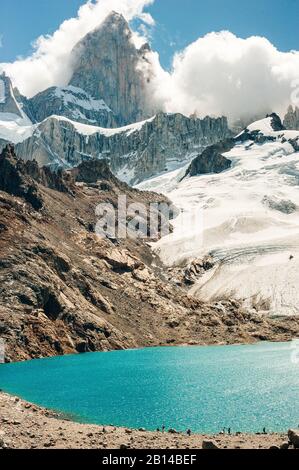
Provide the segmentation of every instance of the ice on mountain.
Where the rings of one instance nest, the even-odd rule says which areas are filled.
[[[205,255],[212,255],[215,261],[215,267],[200,279],[191,290],[192,294],[204,300],[213,301],[219,298],[232,297],[244,302],[247,307],[265,311],[269,314],[278,315],[299,315],[299,292],[297,286],[299,275],[299,247],[298,243],[299,231],[299,154],[288,140],[299,138],[299,131],[274,131],[271,125],[271,117],[254,123],[246,128],[251,132],[258,131],[262,134],[271,135],[272,139],[263,143],[247,142],[237,144],[232,150],[224,155],[232,161],[232,168],[223,173],[189,177],[182,180],[178,179],[179,170],[155,178],[138,185],[143,189],[152,190],[165,193],[181,212],[172,223],[174,229],[173,233],[153,244],[153,248],[167,265],[182,265]],[[193,228],[193,218],[198,212],[202,213],[202,224],[196,237]],[[182,219],[186,211],[191,215],[189,222]],[[294,257],[290,262],[290,253]]]
[[[106,104],[103,100],[97,100],[91,97],[90,95],[80,88],[76,87],[70,85],[70,86],[63,88],[58,88],[60,87],[55,88],[54,95],[59,98],[63,100],[65,107],[70,103],[78,106],[84,109],[91,111],[100,111],[104,110],[108,112],[112,112],[110,108]]]

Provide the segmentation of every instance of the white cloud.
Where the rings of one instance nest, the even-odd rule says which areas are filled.
[[[158,54],[153,52],[150,57],[156,76],[151,85],[151,103],[155,100],[160,108],[169,112],[181,112],[187,115],[197,112],[198,116],[211,115],[226,115],[232,120],[260,115],[270,111],[283,113],[295,94],[294,83],[298,83],[299,73],[299,51],[293,51],[285,53],[277,50],[266,38],[256,37],[242,39],[227,31],[217,33],[213,32],[197,40],[180,53],[175,55],[171,72],[166,72],[161,68]],[[121,12],[128,21],[139,17],[145,24],[134,36],[135,42],[139,47],[145,36],[149,36],[149,29],[155,24],[153,18],[143,10],[155,0],[96,0],[88,2],[81,7],[76,18],[65,21],[52,36],[42,36],[36,41],[35,51],[31,57],[18,60],[11,64],[1,64],[12,78],[14,83],[25,95],[30,96],[52,85],[66,85],[71,75],[70,52],[76,43],[89,32],[100,24],[111,10]]]
[[[77,17],[64,21],[54,35],[42,36],[37,39],[34,45],[35,50],[32,56],[24,59],[20,59],[10,64],[0,64],[0,68],[4,69],[11,78],[20,91],[29,97],[53,85],[65,85],[70,78],[71,74],[70,53],[76,43],[84,37],[89,32],[99,26],[111,11],[116,11],[123,14],[125,18],[129,21],[135,18],[139,18],[144,22],[152,26],[154,21],[150,14],[144,12],[144,7],[151,4],[155,0],[98,0],[92,1],[90,0],[80,8]],[[136,35],[136,42],[140,43],[140,36]]]
[[[165,110],[169,112],[181,112],[188,115],[196,111],[199,116],[210,114],[218,115],[222,114],[227,115],[232,120],[254,116],[271,111],[284,112],[291,101],[294,81],[299,78],[299,51],[294,51],[286,53],[280,52],[266,39],[261,37],[239,38],[227,31],[217,33],[211,33],[193,43],[174,57],[172,73],[158,71],[154,86],[155,95],[158,102],[163,104]]]

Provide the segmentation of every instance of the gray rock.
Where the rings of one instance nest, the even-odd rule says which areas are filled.
[[[276,210],[285,214],[290,214],[294,213],[297,209],[297,207],[295,203],[294,203],[290,200],[283,200],[276,197],[271,197],[265,196],[263,199],[263,204],[273,210]]]
[[[199,155],[193,160],[185,175],[194,176],[211,173],[220,173],[230,168],[232,162],[221,154],[230,151],[233,147],[235,143],[234,139],[227,139],[220,142],[212,145],[208,147]]]

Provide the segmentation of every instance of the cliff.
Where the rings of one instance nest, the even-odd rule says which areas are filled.
[[[61,117],[53,117],[44,121],[36,127],[30,137],[17,145],[18,155],[25,159],[36,159],[40,165],[71,167],[78,165],[82,161],[94,158],[108,159],[112,170],[118,177],[131,184],[137,183],[145,179],[188,162],[195,155],[207,146],[225,138],[230,135],[226,118],[211,118],[207,117],[203,119],[188,118],[180,114],[169,114],[161,113],[148,120],[118,129],[106,129],[82,125]]]

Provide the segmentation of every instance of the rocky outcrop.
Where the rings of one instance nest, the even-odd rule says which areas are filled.
[[[265,196],[262,201],[263,204],[273,210],[276,210],[284,214],[288,214],[288,215],[293,213],[297,210],[297,206],[291,200],[287,200],[281,199],[278,197],[273,197]]]
[[[199,155],[193,160],[186,173],[186,176],[196,176],[211,173],[220,173],[230,168],[232,162],[221,154],[228,152],[234,147],[235,143],[234,139],[227,139],[220,142],[212,145],[208,147]]]
[[[74,187],[75,181],[71,174],[60,170],[53,172],[47,167],[40,168],[35,160],[26,162],[22,159],[19,159],[16,155],[13,146],[7,145],[0,156],[0,190],[5,191],[16,196],[22,197],[36,209],[42,208],[43,203],[37,185],[37,183],[54,190],[71,194]]]
[[[278,131],[282,131],[286,129],[282,122],[280,118],[276,113],[272,113],[272,114],[266,116],[266,118],[271,118],[271,126],[273,130],[273,131],[277,132]]]
[[[103,129],[90,126],[79,125],[72,121],[62,118],[54,117],[46,120],[37,126],[31,137],[17,145],[17,153],[24,159],[35,159],[41,165],[50,165],[58,167],[73,167],[85,160],[89,160],[94,158],[107,159],[113,172],[119,177],[130,184],[138,183],[148,178],[171,168],[175,165],[179,166],[191,159],[194,154],[208,146],[230,135],[226,118],[213,118],[207,117],[203,119],[188,118],[180,114],[170,114],[160,113],[149,120],[119,129]]]
[[[40,122],[53,115],[63,116],[75,121],[91,125],[99,126],[107,128],[116,127],[117,122],[113,113],[103,100],[99,99],[95,99],[83,90],[72,86],[66,87],[52,87],[38,94],[30,99],[19,98],[22,102],[27,114],[33,122]]]
[[[42,196],[40,194],[37,185],[26,170],[26,165],[24,161],[16,158],[13,147],[7,146],[0,156],[0,190],[4,191],[16,196],[24,198],[26,202],[30,203],[34,209],[38,210],[42,208],[43,204]]]
[[[154,112],[149,102],[147,89],[151,78],[150,64],[147,57],[149,46],[145,45],[140,49],[136,48],[133,41],[132,33],[126,20],[121,14],[113,12],[106,19],[101,26],[84,37],[75,47],[73,51],[74,63],[74,72],[69,84],[81,88],[96,99],[103,99],[116,116],[118,126],[124,125],[139,121],[150,117]]]
[[[284,118],[284,119],[283,123],[286,129],[293,130],[299,130],[299,108],[297,107],[289,106],[287,113]]]

